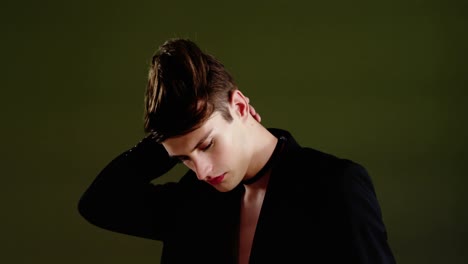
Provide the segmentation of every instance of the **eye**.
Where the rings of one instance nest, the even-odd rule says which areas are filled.
[[[212,147],[214,141],[212,138],[210,142],[206,147],[202,148],[202,151],[206,151],[210,148]]]

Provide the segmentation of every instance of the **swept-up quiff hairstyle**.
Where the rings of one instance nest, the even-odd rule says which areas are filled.
[[[209,118],[214,111],[219,111],[227,122],[232,122],[232,117],[229,112],[228,107],[231,92],[237,88],[232,77],[220,62],[211,55],[203,53],[194,42],[184,39],[173,39],[167,41],[161,46],[153,57],[149,73],[147,89],[145,99],[145,132],[150,133],[157,142],[161,142],[168,138],[185,134],[198,128]]]

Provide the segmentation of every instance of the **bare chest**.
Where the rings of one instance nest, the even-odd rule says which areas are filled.
[[[248,264],[255,232],[263,202],[264,194],[260,194],[252,199],[246,199],[245,197],[241,204],[240,218],[239,239],[239,264]]]

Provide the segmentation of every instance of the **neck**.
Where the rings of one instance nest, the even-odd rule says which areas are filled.
[[[278,139],[266,129],[258,123],[258,132],[253,134],[257,136],[255,136],[252,141],[253,150],[250,163],[246,174],[243,180],[244,185],[246,189],[254,190],[255,189],[265,189],[267,185],[270,173],[270,169],[265,167],[267,163],[272,155],[278,142]]]

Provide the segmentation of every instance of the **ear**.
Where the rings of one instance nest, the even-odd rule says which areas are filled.
[[[240,90],[234,90],[232,93],[230,102],[230,106],[232,110],[234,115],[238,116],[239,118],[243,120],[244,118],[246,121],[249,115],[250,108],[249,110],[250,105],[248,103],[246,98]]]

